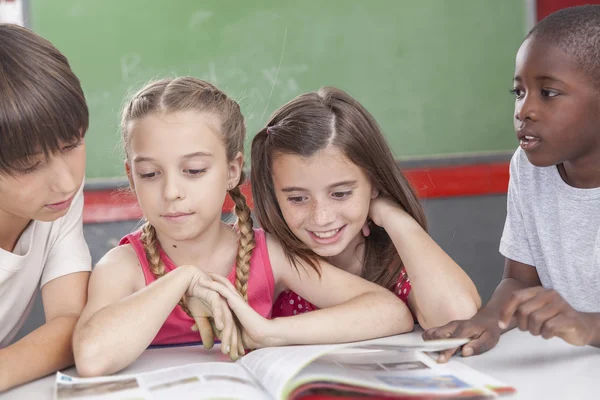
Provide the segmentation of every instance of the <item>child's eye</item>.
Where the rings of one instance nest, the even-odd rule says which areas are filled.
[[[150,179],[156,177],[158,174],[158,172],[150,172],[148,173],[141,173],[139,174],[140,178],[145,179]]]
[[[291,196],[293,197],[288,197],[288,201],[289,201],[292,203],[299,204],[306,200],[306,197],[304,196]]]
[[[34,172],[38,169],[41,164],[41,162],[39,161],[34,164],[30,166],[23,169],[19,170],[19,173],[23,175],[29,174]]]
[[[206,168],[202,169],[188,169],[183,171],[186,172],[191,175],[199,175],[205,172],[206,172]]]
[[[83,142],[83,140],[81,139],[76,142],[70,145],[66,146],[62,149],[63,152],[67,152],[75,149],[79,147]]]
[[[542,96],[545,97],[554,97],[558,96],[558,92],[550,89],[542,89],[541,92]]]
[[[352,193],[352,191],[346,191],[344,192],[334,192],[332,193],[332,197],[336,199],[343,199],[350,196]]]
[[[524,91],[518,88],[514,88],[510,90],[510,94],[511,93],[517,97],[517,99],[521,99],[524,95]]]

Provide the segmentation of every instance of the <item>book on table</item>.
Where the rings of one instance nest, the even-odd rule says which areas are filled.
[[[57,373],[55,387],[55,400],[96,399],[181,399],[251,399],[352,398],[373,396],[389,399],[487,399],[514,392],[513,388],[454,360],[444,364],[438,364],[431,356],[431,352],[459,346],[467,341],[462,339],[451,339],[425,342],[418,335],[401,335],[392,337],[354,343],[336,345],[292,346],[259,349],[251,352],[236,362],[211,362],[190,364],[129,375],[118,375],[94,378],[79,378]]]

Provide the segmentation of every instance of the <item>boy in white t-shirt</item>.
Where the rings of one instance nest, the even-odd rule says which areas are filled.
[[[563,9],[541,21],[527,36],[517,53],[513,89],[515,99],[514,126],[521,145],[511,160],[507,215],[499,250],[505,257],[504,276],[488,303],[469,321],[456,321],[424,333],[425,338],[465,337],[472,340],[462,347],[462,356],[481,354],[495,346],[503,332],[514,327],[545,338],[558,337],[573,345],[600,345],[600,4]],[[442,352],[438,361],[445,362],[455,350]]]
[[[85,168],[85,145],[83,139],[88,126],[88,111],[80,83],[69,67],[68,61],[51,43],[25,28],[8,24],[0,24],[0,392],[73,364],[72,331],[86,302],[88,277],[92,261],[82,231],[83,196],[82,191]],[[9,344],[29,314],[39,284],[47,323],[14,344]]]

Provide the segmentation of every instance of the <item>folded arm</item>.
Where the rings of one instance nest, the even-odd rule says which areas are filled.
[[[17,342],[5,348],[0,350],[0,392],[10,388],[50,374],[73,364],[73,355],[71,343],[73,331],[78,318],[85,305],[89,272],[78,272],[59,277],[48,282],[42,288],[42,299],[45,313],[46,323]]]
[[[412,287],[409,297],[409,305],[416,315],[420,325],[425,329],[445,324],[453,320],[470,318],[476,313],[481,304],[481,300],[474,284],[462,268],[455,263],[414,219],[402,210],[390,206],[390,210],[382,220],[383,227],[391,238],[402,260]]]

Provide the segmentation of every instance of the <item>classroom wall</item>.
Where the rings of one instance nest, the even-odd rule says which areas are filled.
[[[247,121],[249,139],[261,128],[272,111],[298,94],[327,85],[340,86],[359,99],[380,122],[398,158],[402,159],[511,150],[516,144],[512,131],[512,98],[509,92],[516,50],[525,33],[525,0],[424,0],[328,1],[258,0],[247,2],[216,0],[179,0],[175,3],[153,0],[107,0],[99,1],[61,0],[30,0],[29,25],[65,53],[82,82],[90,106],[91,120],[88,136],[88,179],[121,176],[123,171],[118,132],[118,115],[124,96],[132,89],[155,77],[191,74],[212,81],[239,101]]]

